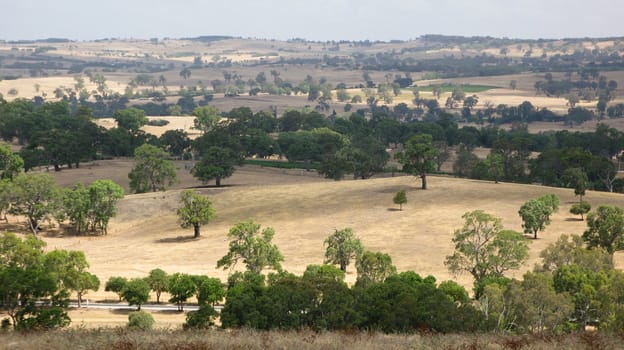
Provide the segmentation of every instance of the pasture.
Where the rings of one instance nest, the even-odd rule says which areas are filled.
[[[365,180],[332,181],[323,179],[313,172],[297,169],[278,169],[247,165],[242,167],[230,178],[224,180],[221,188],[203,186],[189,175],[182,162],[177,162],[180,182],[171,191],[128,195],[119,203],[117,216],[111,221],[108,236],[70,236],[52,228],[40,233],[50,249],[83,250],[91,266],[89,270],[102,280],[101,290],[87,294],[89,300],[116,300],[116,294],[104,291],[103,284],[110,276],[145,277],[151,269],[161,268],[170,273],[179,272],[207,275],[225,280],[229,272],[216,268],[216,263],[228,250],[227,231],[238,222],[250,219],[276,230],[275,242],[285,257],[283,268],[296,274],[302,274],[308,264],[322,264],[324,256],[323,240],[336,229],[351,227],[361,239],[366,249],[390,254],[399,271],[413,270],[424,276],[433,274],[439,282],[453,278],[470,290],[473,283],[469,275],[452,276],[443,264],[446,255],[451,255],[453,231],[463,225],[462,214],[479,208],[502,218],[505,228],[521,231],[521,221],[516,211],[527,200],[552,192],[561,197],[561,209],[552,217],[552,224],[535,240],[531,240],[529,261],[511,276],[519,277],[540,261],[538,253],[562,234],[582,234],[586,225],[568,212],[571,205],[578,200],[570,189],[459,179],[448,177],[431,176],[429,182],[430,190],[422,191],[418,180],[411,176],[382,177]],[[175,211],[179,204],[180,189],[193,187],[211,199],[217,211],[217,217],[202,229],[201,238],[192,240],[192,231],[179,228]],[[76,182],[88,183],[98,178],[109,178],[128,188],[127,174],[132,166],[132,161],[120,159],[85,165],[78,169],[67,169],[53,174],[59,184],[68,186]],[[127,315],[100,311],[73,311],[74,325],[106,325],[124,323]],[[601,204],[622,205],[621,195],[601,192],[588,192],[586,199],[595,207]],[[408,202],[400,212],[392,202],[393,194],[402,189],[407,190]],[[166,315],[162,319],[155,314],[159,326],[183,323],[183,315]],[[27,232],[25,224],[17,218],[10,218],[11,230],[23,226],[23,232]],[[357,275],[354,266],[349,265],[346,280],[353,284]],[[616,265],[621,268],[624,264],[622,254],[616,254]]]

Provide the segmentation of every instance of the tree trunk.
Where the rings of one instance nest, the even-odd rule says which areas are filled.
[[[537,238],[537,231],[538,230],[534,231],[534,240],[538,239]]]
[[[345,262],[341,262],[340,265],[340,267],[341,271],[346,272],[346,264]]]
[[[221,179],[222,178],[218,177],[214,180],[216,181],[216,186],[219,187],[221,186]]]
[[[37,236],[38,226],[39,226],[37,220],[35,219],[30,219],[29,222],[31,230],[35,236]]]
[[[157,304],[158,304],[160,303],[159,298],[160,300],[161,292],[159,291],[156,292],[157,300]]]
[[[194,225],[194,238],[198,238],[200,235],[200,225]]]
[[[421,174],[422,187],[420,187],[424,190],[428,189],[427,188],[427,181],[426,174]]]
[[[81,295],[82,297],[81,293],[79,293],[77,294],[78,304],[78,308],[81,308],[81,302],[82,300]]]

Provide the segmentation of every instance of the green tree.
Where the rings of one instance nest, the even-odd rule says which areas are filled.
[[[574,188],[575,195],[580,197],[580,201],[582,201],[584,196],[587,189],[588,184],[589,180],[588,181],[587,173],[581,168],[567,168],[564,172],[561,179],[565,182],[566,186]]]
[[[533,199],[523,204],[518,212],[523,222],[522,226],[525,233],[533,233],[535,239],[537,239],[537,233],[545,229],[546,225],[550,223],[551,208],[547,206],[544,202],[536,199]]]
[[[494,179],[495,183],[498,183],[500,177],[504,175],[504,160],[503,156],[499,153],[495,152],[490,152],[484,162],[485,167],[488,177]]]
[[[583,238],[590,248],[597,247],[601,247],[607,250],[612,256],[615,251],[624,249],[624,211],[621,207],[603,205],[598,207],[596,211],[592,212],[587,215],[587,229],[583,234]]]
[[[465,288],[456,282],[451,280],[447,280],[440,283],[438,289],[442,291],[449,296],[453,302],[458,303],[462,305],[468,305],[470,302],[470,298],[468,293]]]
[[[201,305],[197,311],[192,311],[187,313],[186,320],[182,327],[185,329],[207,329],[214,325],[214,320],[219,314],[214,308],[209,305]]]
[[[168,302],[175,303],[178,307],[178,311],[183,311],[183,307],[188,298],[192,297],[195,293],[196,289],[196,286],[191,275],[180,273],[175,273],[169,277],[167,289],[171,297]]]
[[[116,216],[117,210],[117,204],[124,196],[124,192],[123,188],[111,180],[95,180],[88,188],[89,203],[87,219],[92,232],[99,228],[106,236],[110,219]]]
[[[528,244],[525,238],[519,232],[504,230],[500,218],[495,217],[481,210],[474,211],[465,213],[462,217],[465,221],[464,227],[455,231],[453,241],[455,248],[454,254],[446,257],[445,264],[451,273],[458,274],[465,271],[471,274],[477,284],[483,279],[489,277],[502,277],[505,271],[519,268],[528,258]]]
[[[584,215],[590,212],[591,208],[591,204],[589,202],[585,201],[581,201],[581,202],[573,204],[570,209],[570,213],[574,215],[580,215],[581,217],[581,221],[585,220],[584,219]]]
[[[18,176],[14,179],[14,202],[10,210],[12,214],[22,215],[27,218],[31,231],[36,235],[39,229],[41,221],[48,219],[56,207],[55,201],[59,199],[58,195],[59,191],[52,176],[41,173],[25,173]]]
[[[553,279],[555,290],[559,293],[567,292],[571,295],[574,303],[574,312],[570,318],[580,331],[585,330],[588,324],[600,319],[600,309],[599,290],[605,286],[608,281],[608,275],[606,271],[594,271],[575,265],[564,265],[556,270],[553,274]]]
[[[346,272],[347,267],[354,258],[356,260],[363,252],[363,247],[359,238],[355,236],[351,228],[346,228],[341,230],[337,230],[324,241],[324,245],[327,246],[325,254],[325,264],[335,264],[339,265],[341,271]]]
[[[169,279],[169,275],[163,270],[158,268],[150,271],[148,277],[147,275],[146,280],[151,290],[155,292],[156,294],[158,305],[160,302],[160,297],[163,292],[167,292],[167,290]]]
[[[246,266],[247,270],[255,273],[259,273],[266,268],[270,268],[274,270],[281,271],[281,266],[280,262],[284,260],[283,256],[276,245],[271,242],[275,233],[274,229],[267,227],[260,232],[261,225],[250,221],[241,222],[233,226],[228,233],[228,237],[230,240],[228,253],[217,262],[217,268],[222,267],[225,269],[234,268],[238,261],[242,261]]]
[[[200,235],[200,227],[206,224],[215,217],[216,212],[212,205],[211,201],[206,197],[192,190],[184,190],[181,194],[182,207],[178,208],[177,211],[179,222],[182,228],[194,227],[194,238],[198,238]]]
[[[128,282],[127,278],[116,276],[111,276],[107,281],[105,285],[105,291],[109,291],[118,294],[119,300],[120,301],[122,300],[124,287],[125,287]]]
[[[0,220],[4,220],[7,224],[8,222],[7,215],[11,208],[11,206],[14,201],[15,190],[13,188],[13,183],[8,180],[0,180]]]
[[[199,305],[209,305],[213,307],[217,302],[221,301],[225,297],[226,293],[225,287],[221,280],[217,278],[210,278],[206,276],[196,276],[200,278],[195,279],[197,299]]]
[[[557,334],[565,325],[573,314],[574,308],[574,304],[572,298],[566,293],[557,293],[554,286],[552,276],[548,273],[536,273],[528,272],[524,276],[522,281],[513,280],[507,287],[504,293],[504,300],[506,304],[506,318],[509,324],[519,328],[519,331],[529,332],[542,335],[547,332],[551,334]]]
[[[407,199],[406,192],[405,190],[401,190],[397,192],[393,198],[393,200],[394,204],[398,204],[400,206],[400,210],[402,210],[402,205],[407,203]]]
[[[17,330],[47,330],[66,326],[70,323],[70,319],[64,309],[68,306],[69,294],[58,272],[62,267],[56,264],[66,265],[66,261],[47,257],[48,253],[44,253],[45,242],[32,236],[21,239],[11,233],[3,233],[0,237],[0,307],[10,319],[10,324]]]
[[[356,261],[356,267],[358,276],[357,279],[357,284],[362,286],[377,283],[381,283],[386,280],[389,276],[395,275],[397,271],[395,266],[392,263],[390,255],[380,252],[364,251]]]
[[[122,299],[124,299],[130,305],[136,305],[139,312],[141,309],[141,305],[145,303],[149,300],[150,287],[148,283],[142,278],[133,278],[128,281],[124,286],[121,292]]]
[[[205,183],[215,178],[216,185],[217,187],[221,186],[221,180],[230,176],[234,173],[236,165],[240,165],[243,159],[239,153],[229,148],[219,147],[214,146],[207,149],[203,154],[200,161],[196,163],[191,172],[193,176]]]
[[[572,265],[576,265],[595,272],[613,269],[613,263],[611,255],[603,248],[595,247],[588,250],[582,237],[578,235],[571,235],[569,236],[564,234],[560,236],[557,241],[549,244],[545,249],[540,252],[540,258],[542,258],[542,265],[535,268],[536,271],[548,271],[553,272],[563,266]]]
[[[71,289],[77,292],[78,307],[81,308],[82,298],[89,290],[96,291],[100,288],[100,281],[97,276],[86,271],[81,271],[75,278],[71,285]]]
[[[22,170],[24,166],[24,162],[22,158],[18,155],[13,152],[8,144],[2,143],[0,141],[0,179],[12,179]]]
[[[130,179],[130,188],[136,193],[163,191],[169,186],[173,185],[177,180],[175,164],[167,159],[168,155],[165,151],[155,146],[144,144],[135,150],[134,154],[135,166],[128,175]]]
[[[189,78],[190,78],[191,74],[192,74],[190,69],[186,67],[179,72],[179,75],[185,80]]]
[[[125,129],[135,135],[139,132],[140,128],[145,125],[148,121],[144,111],[136,108],[129,108],[116,111],[113,117],[117,123],[119,128]]]
[[[191,146],[191,142],[186,132],[181,130],[168,130],[160,136],[158,140],[160,145],[162,145],[166,151],[170,153],[173,157],[181,158],[185,156],[185,152],[187,152]]]
[[[63,288],[69,291],[74,291],[77,293],[78,307],[81,307],[82,300],[82,296],[86,294],[88,290],[98,291],[100,282],[96,276],[86,271],[89,265],[83,252],[77,251],[54,250],[48,253],[45,258],[45,264],[54,268],[51,272],[57,275]]]
[[[216,107],[212,106],[202,106],[197,108],[193,110],[193,116],[195,116],[194,123],[194,128],[201,131],[202,135],[203,134],[211,130],[217,125],[221,118],[221,113]]]
[[[427,189],[427,182],[426,177],[427,173],[435,171],[436,167],[434,159],[439,151],[433,145],[432,136],[427,134],[418,134],[411,137],[405,146],[405,151],[396,155],[397,159],[403,166],[403,171],[410,174],[421,177],[422,183],[422,189]]]

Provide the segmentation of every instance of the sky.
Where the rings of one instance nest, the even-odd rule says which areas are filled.
[[[28,40],[54,37],[81,40],[112,38],[136,39],[193,37],[203,35],[224,35],[247,38],[278,39],[302,38],[309,40],[406,40],[429,34],[540,39],[624,36],[624,26],[620,25],[624,12],[624,0],[342,0],[175,0],[112,0],[96,1],[74,0],[0,0],[0,40]]]

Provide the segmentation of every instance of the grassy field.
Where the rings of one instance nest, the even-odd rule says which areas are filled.
[[[63,349],[130,349],[143,350],[178,349],[192,350],[199,349],[298,349],[302,350],[313,349],[348,349],[369,350],[373,349],[466,350],[511,350],[524,349],[541,350],[622,349],[622,338],[617,336],[589,333],[543,338],[528,336],[468,334],[421,334],[405,335],[370,333],[357,333],[315,332],[307,330],[295,332],[236,330],[183,331],[175,330],[161,330],[148,332],[132,331],[121,328],[114,329],[74,330],[22,334],[10,332],[0,334],[0,350],[29,349],[44,349],[48,350]]]
[[[442,262],[453,249],[451,241],[454,230],[462,226],[461,216],[467,211],[482,209],[502,218],[505,227],[521,231],[521,222],[517,212],[523,202],[547,193],[554,193],[561,197],[561,210],[553,216],[552,223],[531,245],[529,262],[511,276],[519,277],[539,262],[539,252],[562,234],[582,234],[586,225],[567,212],[575,200],[573,190],[538,186],[488,182],[432,176],[429,181],[430,189],[423,191],[415,177],[403,176],[339,182],[322,179],[316,173],[298,169],[276,169],[247,165],[239,169],[234,176],[223,181],[224,187],[203,187],[186,172],[183,161],[178,166],[181,181],[170,191],[126,196],[119,204],[119,215],[111,221],[108,236],[65,236],[53,228],[41,234],[50,249],[84,250],[91,266],[90,270],[105,282],[110,276],[143,277],[152,269],[161,268],[170,273],[181,272],[206,275],[226,279],[228,272],[216,268],[216,261],[227,252],[227,232],[236,222],[251,219],[276,230],[274,241],[285,256],[284,269],[301,275],[307,265],[323,263],[323,240],[336,229],[351,227],[361,239],[366,249],[389,253],[399,271],[413,270],[423,275],[434,275],[438,281],[453,279],[470,289],[472,281],[468,275],[452,276]],[[201,239],[192,239],[192,231],[181,229],[177,223],[175,212],[179,202],[179,189],[195,186],[212,200],[217,211],[217,219],[202,228]],[[78,181],[87,183],[98,178],[110,178],[127,188],[127,174],[132,165],[132,160],[112,160],[54,173],[59,184],[68,185]],[[623,205],[620,194],[589,192],[586,198],[595,208],[598,204]],[[77,323],[94,326],[125,322],[124,316],[109,314],[115,321],[107,321],[106,314],[95,317],[83,315]],[[392,202],[393,195],[400,189],[407,190],[408,202],[400,212]],[[115,294],[101,290],[87,294],[90,300],[117,299]],[[356,277],[354,266],[348,266],[347,281],[353,283]],[[12,230],[25,224],[11,217],[9,226]],[[181,319],[165,320],[160,325],[180,324]],[[624,258],[616,253],[617,267],[624,267]]]

